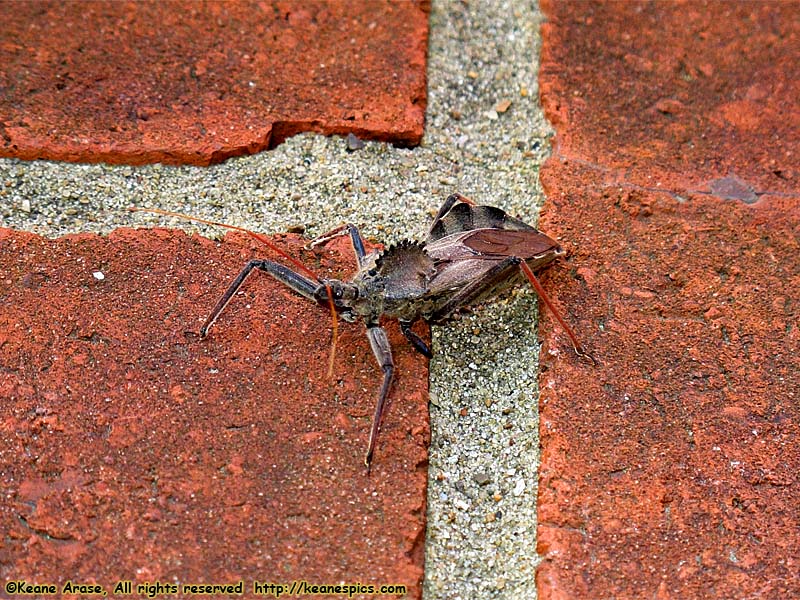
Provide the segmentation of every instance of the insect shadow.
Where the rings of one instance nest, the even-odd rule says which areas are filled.
[[[583,347],[572,330],[555,308],[534,274],[564,254],[557,242],[533,227],[493,206],[478,205],[460,194],[453,194],[447,198],[430,225],[426,239],[422,242],[404,240],[381,251],[366,252],[362,235],[354,225],[346,224],[314,240],[310,245],[319,246],[338,236],[350,236],[358,269],[352,280],[322,279],[260,235],[245,229],[159,210],[133,209],[180,217],[243,231],[265,243],[294,264],[297,270],[271,260],[255,259],[248,261],[214,307],[200,330],[200,337],[205,338],[219,316],[254,269],[263,271],[304,297],[331,310],[334,317],[334,345],[336,337],[336,315],[348,322],[363,320],[372,351],[383,373],[382,383],[372,422],[365,460],[368,470],[371,465],[395,369],[391,347],[386,333],[380,322],[381,317],[397,319],[403,334],[417,351],[431,359],[432,354],[428,346],[411,328],[419,318],[434,324],[444,322],[463,307],[479,303],[526,277],[568,335],[577,354],[594,364],[595,360]]]

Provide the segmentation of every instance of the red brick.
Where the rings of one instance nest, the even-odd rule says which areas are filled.
[[[572,268],[550,269],[543,278],[602,364],[595,369],[574,359],[562,334],[546,315],[541,407],[542,465],[539,493],[539,550],[544,558],[536,578],[541,598],[711,598],[800,596],[800,484],[800,372],[797,291],[800,280],[800,191],[797,187],[798,157],[796,152],[798,101],[796,4],[774,3],[547,3],[542,74],[543,104],[557,127],[556,154],[541,172],[548,199],[540,227],[559,238],[569,251]]]
[[[761,192],[796,193],[798,174],[797,140],[800,123],[796,100],[800,95],[800,66],[795,52],[800,34],[796,2],[721,3],[707,2],[641,4],[588,2],[562,7],[545,0],[548,21],[543,25],[544,43],[540,84],[545,113],[558,129],[558,155],[595,164],[606,170],[609,183],[630,183],[650,189],[683,189],[706,194],[714,180],[734,175]]]
[[[421,140],[426,102],[427,2],[391,2],[367,0],[352,2],[271,2],[41,2],[0,4],[0,90],[0,157],[139,164],[155,162],[204,165],[274,147],[288,137],[306,131],[345,135],[351,132],[362,138],[414,146]]]
[[[52,240],[0,228],[0,393],[4,403],[0,432],[4,501],[0,507],[0,526],[7,535],[0,563],[0,578],[38,582],[95,581],[111,587],[117,580],[205,583],[245,582],[246,591],[253,581],[328,583],[404,584],[410,597],[419,597],[423,555],[428,427],[425,361],[409,347],[396,326],[388,327],[399,369],[370,477],[364,469],[363,458],[380,378],[361,325],[342,324],[334,379],[327,378],[330,315],[257,272],[203,341],[196,334],[203,319],[246,259],[269,253],[243,236],[233,235],[220,244],[168,230],[120,230],[107,237],[84,234]],[[347,275],[349,260],[332,251],[303,252],[298,237],[288,236],[277,241],[326,275]]]

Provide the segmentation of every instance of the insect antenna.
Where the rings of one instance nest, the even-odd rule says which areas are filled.
[[[316,281],[322,283],[318,276],[301,262],[271,242],[263,235],[241,227],[202,218],[156,208],[149,208],[129,207],[130,212],[144,212],[173,217],[242,232],[264,244],[276,253],[290,262],[298,269]],[[338,339],[338,316],[336,312],[331,286],[327,284],[323,284],[326,288],[332,320],[332,338],[328,369],[328,377],[332,379],[336,347]]]
[[[586,351],[574,332],[561,316],[546,293],[543,287],[534,274],[526,262],[523,259],[519,264],[521,269],[534,288],[541,299],[556,319],[571,340],[575,353],[580,356],[589,360],[593,365],[597,365],[596,359]]]

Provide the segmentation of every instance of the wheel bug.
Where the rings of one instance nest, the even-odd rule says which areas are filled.
[[[405,240],[382,251],[366,252],[362,236],[354,225],[346,224],[312,241],[311,246],[321,245],[340,235],[350,236],[358,270],[351,280],[320,279],[303,265],[259,235],[245,229],[156,209],[131,209],[179,217],[243,231],[265,243],[295,265],[301,273],[279,263],[263,259],[250,260],[219,299],[200,330],[200,338],[205,338],[220,315],[254,269],[263,271],[306,298],[332,310],[334,325],[331,367],[336,338],[336,315],[349,322],[363,320],[372,351],[383,373],[383,379],[372,422],[365,463],[370,468],[395,368],[388,336],[379,321],[382,316],[398,320],[401,331],[417,351],[429,358],[433,355],[425,343],[411,328],[419,318],[432,323],[441,323],[465,306],[476,304],[518,281],[524,275],[570,338],[576,354],[596,364],[595,359],[585,351],[572,330],[557,311],[534,274],[564,254],[557,242],[531,226],[495,207],[476,204],[459,193],[447,198],[430,225],[426,239],[423,243]]]

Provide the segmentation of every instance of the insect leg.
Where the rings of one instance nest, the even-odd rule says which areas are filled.
[[[525,261],[520,263],[520,267],[526,277],[532,285],[541,299],[556,319],[571,340],[575,353],[579,356],[585,358],[595,366],[597,365],[596,359],[586,351],[574,332],[561,316],[546,293],[543,287]]]
[[[348,233],[349,233],[359,269],[363,266],[363,261],[366,253],[363,239],[357,227],[351,224],[347,224],[346,226]]]
[[[384,329],[376,324],[367,325],[367,334],[373,353],[383,372],[383,379],[378,402],[375,408],[365,461],[368,471],[371,463],[376,441],[380,428],[384,409],[390,388],[395,368],[389,341]]]
[[[415,333],[411,329],[413,321],[400,320],[399,322],[402,333],[408,340],[416,350],[428,358],[432,358],[432,352],[421,338]]]
[[[356,258],[357,265],[359,270],[363,269],[364,260],[366,253],[363,240],[356,226],[352,224],[348,223],[338,227],[331,231],[318,237],[310,242],[309,247],[314,247],[325,243],[336,237],[347,234],[350,236],[351,242]],[[334,361],[337,338],[337,319],[330,288],[326,286],[330,300],[330,305],[333,321],[333,325],[331,349],[328,372],[329,377],[333,376]]]
[[[347,223],[336,228],[314,239],[308,246],[312,248],[323,244],[336,237],[343,235],[349,235],[357,261],[359,269],[363,266],[363,260],[366,255],[366,252],[363,239],[357,227],[353,224]]]
[[[267,260],[254,259],[248,262],[221,297],[201,328],[200,333],[201,338],[205,338],[210,328],[242,285],[253,269],[257,268],[267,273],[296,292],[309,299],[315,301],[314,291],[321,285],[280,264]]]

